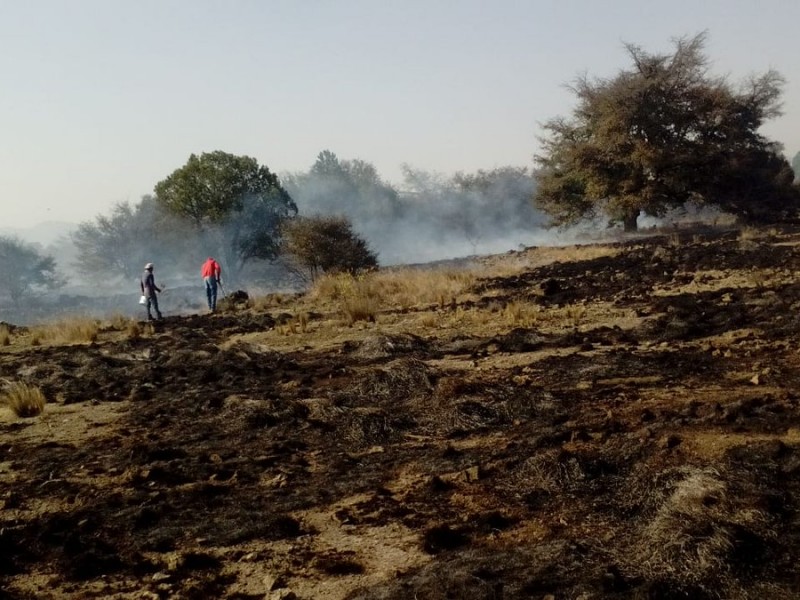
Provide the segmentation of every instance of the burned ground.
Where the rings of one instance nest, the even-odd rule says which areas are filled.
[[[800,376],[798,364],[800,234],[774,231],[746,238],[737,232],[678,234],[616,244],[613,255],[545,264],[515,274],[481,279],[471,300],[396,311],[390,327],[380,318],[339,340],[275,334],[280,315],[248,308],[212,316],[169,317],[146,336],[132,338],[105,332],[94,344],[4,349],[0,354],[0,378],[38,385],[50,401],[41,417],[0,421],[0,592],[6,598],[339,598],[358,599],[453,598],[793,598],[800,595]],[[410,326],[404,318],[428,311],[443,323],[456,312],[483,308],[498,317],[464,328]],[[513,302],[529,302],[561,320],[512,326],[490,311]]]

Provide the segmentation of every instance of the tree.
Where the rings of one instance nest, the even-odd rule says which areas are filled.
[[[381,179],[374,165],[361,159],[341,160],[331,150],[324,150],[319,153],[315,162],[307,173],[291,175],[284,178],[287,182],[287,187],[305,214],[337,214],[344,215],[361,230],[371,228],[376,221],[383,221],[393,218],[397,212],[399,198],[398,193],[392,186]]]
[[[139,275],[145,263],[154,260],[154,253],[162,260],[173,250],[171,263],[179,253],[177,248],[188,236],[178,234],[185,226],[181,220],[164,212],[152,196],[145,196],[136,206],[126,202],[115,204],[109,215],[98,215],[95,220],[81,223],[70,236],[78,251],[78,257],[75,265],[80,272],[92,279],[106,281],[120,276],[126,279],[131,279]]]
[[[297,211],[295,203],[274,174],[265,166],[259,166],[255,158],[238,156],[219,151],[197,155],[192,154],[185,165],[155,185],[156,198],[159,204],[169,212],[189,219],[197,229],[218,240],[220,254],[228,265],[238,271],[248,261],[255,258],[274,259],[278,253],[280,225],[282,221],[295,215]]]
[[[796,182],[800,181],[800,152],[797,152],[792,160],[791,166],[793,171],[794,179],[795,183]]]
[[[3,282],[2,293],[7,295],[15,307],[19,307],[24,299],[34,293],[54,289],[60,286],[64,283],[57,274],[55,259],[51,256],[40,253],[34,245],[26,243],[14,237],[0,236],[0,278]]]
[[[297,271],[306,273],[312,281],[322,273],[347,272],[351,274],[378,266],[377,256],[370,250],[366,241],[353,232],[350,221],[344,216],[314,216],[312,217],[298,217],[285,223],[283,229],[283,253],[297,265]]]
[[[692,38],[675,40],[673,54],[650,54],[633,44],[625,46],[633,65],[611,79],[579,78],[571,88],[578,101],[571,119],[558,117],[544,124],[545,136],[541,139],[543,152],[535,158],[540,168],[535,203],[552,216],[555,224],[568,224],[604,210],[614,222],[622,222],[626,230],[634,230],[640,212],[657,217],[690,201],[729,210],[747,220],[767,220],[792,216],[800,204],[796,192],[785,188],[785,166],[779,146],[757,133],[764,121],[779,115],[779,101],[784,80],[773,70],[747,80],[737,91],[723,78],[711,77],[707,71],[707,60],[703,52],[706,36],[703,32]],[[749,183],[744,191],[731,184],[744,179]]]

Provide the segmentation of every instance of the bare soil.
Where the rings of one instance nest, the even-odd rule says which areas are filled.
[[[92,344],[0,349],[0,378],[39,385],[49,401],[42,416],[22,420],[0,406],[0,598],[445,599],[800,598],[800,374],[798,367],[800,233],[791,229],[743,233],[735,231],[683,232],[610,244],[590,259],[576,249],[574,259],[544,260],[546,248],[484,258],[487,271],[505,261],[528,268],[480,280],[470,301],[384,311],[374,323],[346,328],[324,311],[313,313],[307,331],[281,335],[276,330],[287,309],[231,308],[222,314],[167,318],[143,338],[108,329]],[[540,307],[541,321],[521,326],[509,321],[502,309],[516,302]]]

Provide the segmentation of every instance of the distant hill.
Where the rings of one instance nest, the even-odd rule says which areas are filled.
[[[78,225],[73,223],[58,221],[46,221],[28,228],[18,228],[0,227],[0,235],[5,236],[15,236],[27,242],[48,246],[56,242],[63,237],[68,235],[77,229]]]

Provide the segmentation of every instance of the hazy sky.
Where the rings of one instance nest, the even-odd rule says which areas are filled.
[[[27,227],[46,220],[85,221],[108,211],[116,201],[135,202],[195,153],[217,150],[253,156],[275,172],[308,170],[321,150],[330,149],[343,159],[359,158],[374,164],[385,180],[400,182],[400,164],[447,174],[508,165],[531,167],[541,121],[570,113],[575,99],[563,86],[578,75],[611,76],[629,64],[622,43],[633,42],[652,52],[671,51],[670,39],[709,30],[707,50],[714,74],[729,74],[733,82],[773,67],[785,76],[784,116],[764,127],[764,134],[783,143],[789,159],[800,150],[800,46],[797,42],[800,0],[551,0],[59,0],[0,0],[0,227]]]

